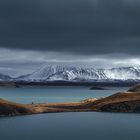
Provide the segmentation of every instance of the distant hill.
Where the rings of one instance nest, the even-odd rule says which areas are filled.
[[[0,72],[0,81],[8,81],[14,79],[8,75],[2,74]]]

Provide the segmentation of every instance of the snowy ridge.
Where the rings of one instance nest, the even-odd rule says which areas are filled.
[[[130,79],[135,80],[136,79],[140,79],[140,69],[139,69],[135,67],[123,67],[121,68],[111,68],[113,69],[104,70],[105,75],[110,79],[127,80]]]
[[[108,69],[103,69],[85,68],[69,67],[61,66],[44,66],[38,70],[28,75],[17,78],[17,80],[34,81],[54,81],[58,80],[69,81],[93,81],[110,80],[140,80],[140,69],[139,69],[136,67],[124,67]]]

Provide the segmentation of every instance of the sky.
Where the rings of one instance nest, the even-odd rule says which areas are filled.
[[[126,66],[135,66],[140,67],[140,26],[140,0],[23,0],[25,1],[17,0],[0,0],[0,72],[10,73],[14,75],[15,73],[22,74],[29,73],[42,66],[47,65],[66,65],[90,67],[101,68],[106,68]]]

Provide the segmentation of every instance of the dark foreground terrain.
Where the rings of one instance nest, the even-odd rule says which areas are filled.
[[[88,99],[78,102],[61,103],[57,103],[39,104],[21,104],[15,103],[1,99],[0,100],[0,116],[7,116],[24,115],[35,114],[44,113],[63,112],[84,112],[89,111],[108,112],[139,112],[140,114],[140,84],[137,85],[129,89],[128,91],[124,92],[120,92],[105,98],[98,99],[98,100],[94,98]]]

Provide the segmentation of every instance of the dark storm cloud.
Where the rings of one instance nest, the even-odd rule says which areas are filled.
[[[140,51],[140,10],[140,4],[139,0],[23,0],[25,1],[17,0],[0,0],[0,46],[3,47],[18,49],[27,49],[43,51],[49,51],[64,52],[84,54],[93,54],[116,53],[125,53],[138,54]]]

